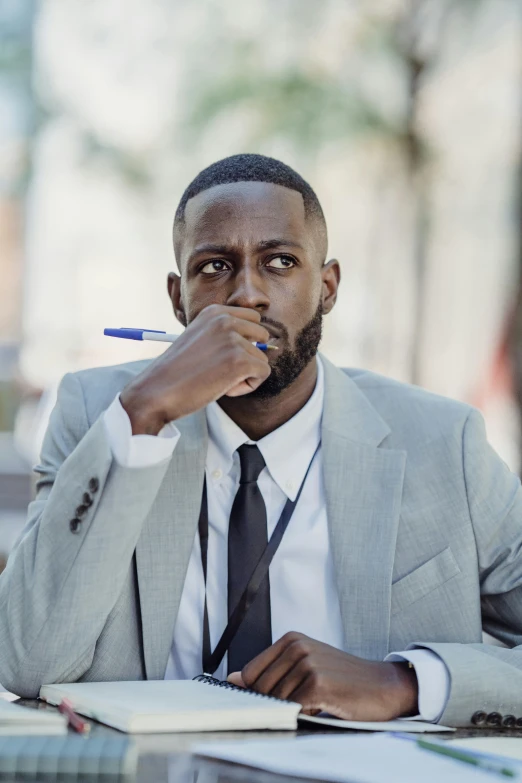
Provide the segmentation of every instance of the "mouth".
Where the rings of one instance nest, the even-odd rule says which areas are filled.
[[[267,347],[273,350],[269,350],[269,355],[273,356],[275,359],[281,351],[282,345],[281,346],[282,341],[279,337],[274,335],[270,335],[269,339],[267,341]]]
[[[268,352],[271,359],[275,360],[285,347],[285,335],[283,330],[275,325],[270,324],[272,323],[261,322],[261,325],[265,327],[269,334],[269,337],[267,341],[268,346],[273,349]]]

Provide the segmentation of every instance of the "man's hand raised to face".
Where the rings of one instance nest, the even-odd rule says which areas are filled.
[[[125,387],[120,396],[120,401],[130,418],[133,434],[157,434],[165,424],[195,412],[223,396],[240,396],[255,390],[270,374],[270,368],[266,354],[255,346],[253,342],[268,342],[271,333],[260,323],[261,317],[256,309],[219,305],[210,305],[202,310],[173,344]]]
[[[324,711],[344,720],[383,721],[417,713],[418,687],[415,672],[402,663],[380,662],[369,661],[356,657],[296,632],[289,632],[246,665],[243,670],[229,675],[229,682],[263,693],[300,703],[305,713],[311,714]]]

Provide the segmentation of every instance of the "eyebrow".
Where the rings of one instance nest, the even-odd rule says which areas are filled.
[[[303,246],[293,240],[281,238],[275,238],[277,239],[266,240],[259,243],[257,247],[261,250],[274,249],[280,247],[293,247],[299,249],[304,250]]]
[[[304,250],[303,246],[297,242],[293,240],[282,238],[276,238],[262,241],[255,248],[260,251],[274,249],[281,247],[290,247]],[[227,254],[236,249],[228,245],[220,244],[208,243],[196,247],[189,257],[189,261],[201,253],[206,253]]]

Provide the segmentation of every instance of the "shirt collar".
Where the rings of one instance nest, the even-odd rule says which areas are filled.
[[[324,370],[319,356],[317,354],[317,379],[315,388],[309,400],[291,419],[256,443],[262,454],[271,476],[281,489],[292,501],[296,496],[321,437],[321,424],[324,396]],[[243,443],[253,443],[243,431],[228,416],[217,403],[213,402],[207,406],[206,413],[209,435],[209,445],[207,457],[207,468],[211,471],[220,469],[228,474],[234,463],[234,453]]]

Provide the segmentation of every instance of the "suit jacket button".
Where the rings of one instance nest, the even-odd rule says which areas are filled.
[[[507,714],[509,715],[505,715],[502,721],[502,726],[506,728],[512,728],[514,727],[516,723],[516,719],[514,715]]]
[[[85,492],[83,495],[82,500],[82,504],[86,506],[86,507],[90,507],[94,501],[89,493]]]
[[[476,711],[473,715],[471,719],[471,721],[474,725],[479,726],[484,725],[486,721],[487,717],[487,716],[486,712],[482,711]]]
[[[492,712],[487,715],[486,725],[491,726],[500,726],[502,722],[502,715],[497,712]]]
[[[88,509],[87,505],[82,504],[77,507],[75,513],[76,517],[80,517],[84,515]]]
[[[98,478],[94,477],[92,477],[89,481],[89,486],[88,484],[89,489],[92,493],[96,493],[98,491],[99,487],[99,482]]]
[[[78,533],[81,525],[81,521],[79,518],[75,517],[75,518],[71,519],[69,523],[69,526],[72,533]]]

